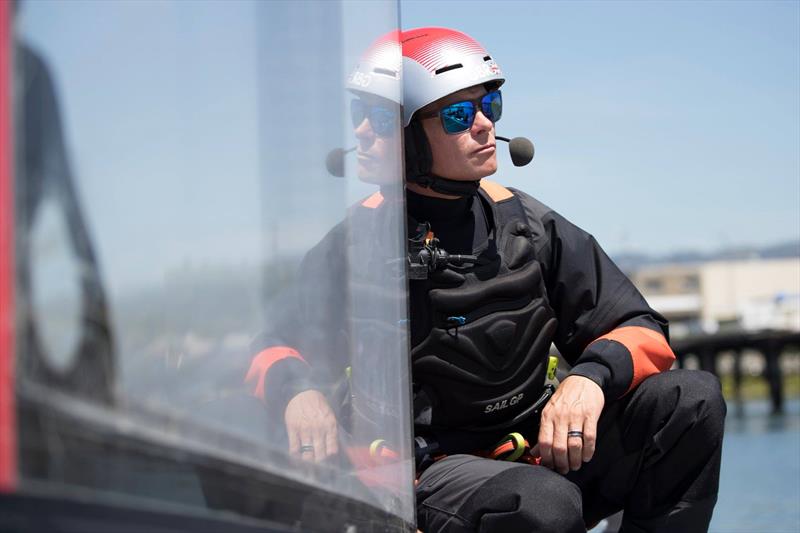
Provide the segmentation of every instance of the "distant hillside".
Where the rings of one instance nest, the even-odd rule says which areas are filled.
[[[780,243],[763,247],[745,246],[726,248],[711,252],[679,251],[664,255],[652,255],[632,253],[621,253],[613,255],[613,259],[623,271],[629,272],[648,265],[669,264],[681,264],[703,262],[718,260],[727,260],[761,258],[766,259],[800,257],[800,240]]]

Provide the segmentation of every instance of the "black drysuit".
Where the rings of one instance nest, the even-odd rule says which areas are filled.
[[[408,228],[413,232],[419,222],[428,222],[441,247],[451,254],[474,254],[475,263],[447,266],[432,272],[428,279],[409,281],[410,337],[416,433],[439,442],[448,455],[421,474],[417,491],[418,521],[422,531],[576,531],[618,510],[626,509],[625,530],[705,530],[716,498],[724,407],[715,378],[707,374],[678,371],[666,372],[674,359],[666,341],[666,321],[652,309],[590,236],[532,197],[485,181],[478,195],[454,200],[433,199],[408,192]],[[607,403],[599,425],[597,453],[582,469],[563,477],[542,467],[488,460],[465,454],[486,448],[511,431],[520,431],[533,444],[538,432],[538,415],[532,408],[542,392],[551,342],[571,366],[569,373],[590,378],[602,388]],[[355,373],[369,361],[359,362],[348,338],[289,338],[266,334],[256,347],[272,361],[256,379],[269,409],[279,416],[290,398],[301,390],[333,383],[343,367],[352,364]],[[305,258],[299,279],[318,279],[342,269],[346,250],[360,244],[353,242],[353,227],[380,228],[381,202],[370,201],[353,209],[345,223],[332,230]],[[327,324],[315,331],[349,331],[337,322],[347,314],[327,312],[325,302],[345,302],[344,283],[333,283],[320,293],[292,295],[287,320]],[[373,412],[375,417],[400,412],[376,390],[358,390],[356,398],[367,398],[359,412]],[[381,257],[363,266],[364,290],[369,290],[369,269],[381,267]],[[270,331],[293,331],[288,322]],[[337,354],[350,354],[353,360],[337,359]],[[373,357],[381,351],[361,351]],[[314,272],[323,264],[327,273]]]

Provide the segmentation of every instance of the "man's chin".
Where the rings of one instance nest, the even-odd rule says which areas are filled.
[[[383,173],[367,172],[361,172],[359,168],[358,179],[362,182],[375,185],[383,186],[402,183],[399,174],[387,171]]]
[[[492,156],[492,157],[478,165],[476,165],[472,168],[470,174],[475,177],[470,178],[473,180],[478,180],[491,175],[497,172],[498,167],[496,157]]]
[[[483,167],[475,174],[477,177],[473,179],[479,180],[486,177],[493,175],[497,172],[497,167],[496,162],[495,164]]]
[[[359,160],[357,167],[357,175],[360,181],[367,183],[375,184],[380,181],[381,171],[380,173],[381,168],[373,163],[371,160]]]

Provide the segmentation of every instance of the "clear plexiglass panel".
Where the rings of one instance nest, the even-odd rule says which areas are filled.
[[[39,1],[21,4],[15,19],[15,99],[18,387],[22,487],[86,491],[92,497],[122,497],[133,504],[168,505],[226,511],[268,521],[313,527],[318,521],[378,523],[364,508],[396,518],[400,529],[414,524],[412,464],[410,457],[409,383],[400,120],[400,51],[395,37],[397,2],[80,2]],[[329,504],[341,497],[356,507]]]

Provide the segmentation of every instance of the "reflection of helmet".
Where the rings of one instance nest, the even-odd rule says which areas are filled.
[[[460,32],[445,28],[430,27],[404,31],[401,36],[403,59],[403,106],[403,125],[408,126],[414,113],[428,104],[457,91],[480,84],[492,83],[498,88],[505,80],[499,67],[484,48],[472,38]]]
[[[367,93],[379,96],[397,103],[402,103],[401,95],[400,72],[402,61],[400,42],[400,33],[397,29],[377,39],[365,52],[361,57],[356,67],[347,80],[347,89],[356,93]]]

